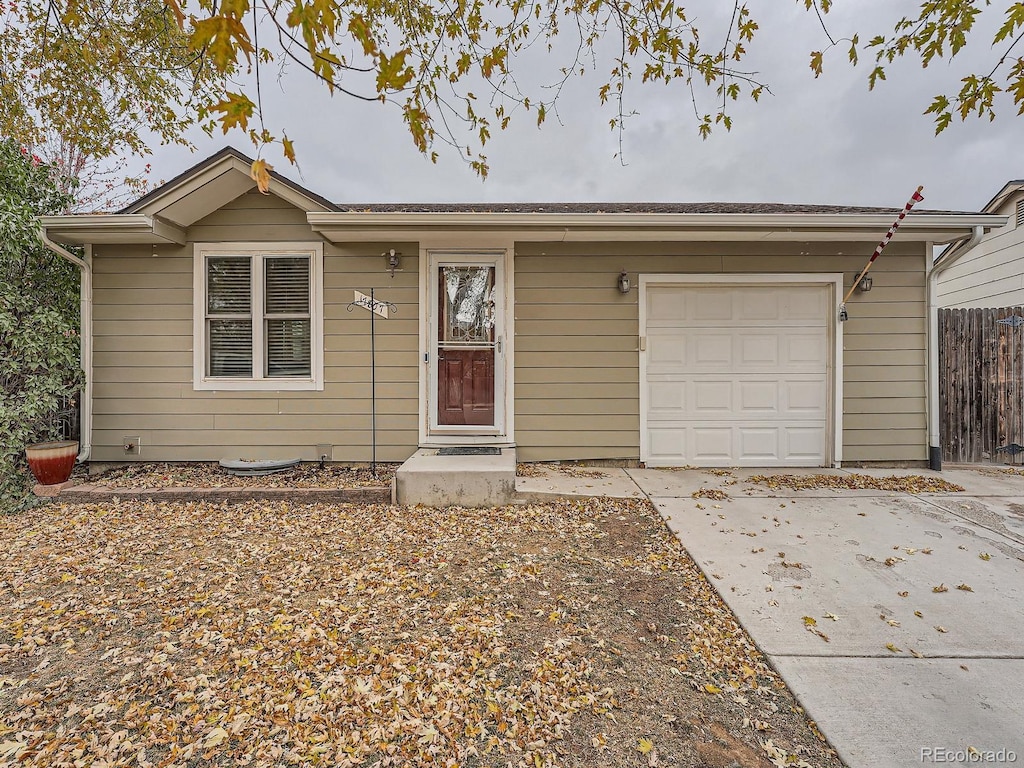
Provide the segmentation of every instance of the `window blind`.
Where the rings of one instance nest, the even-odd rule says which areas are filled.
[[[309,257],[267,257],[264,263],[265,308],[266,377],[311,376],[310,265]]]
[[[209,257],[207,264],[207,331],[209,362],[209,375],[215,377],[233,377],[250,378],[253,374],[251,270],[251,259],[246,256]]]

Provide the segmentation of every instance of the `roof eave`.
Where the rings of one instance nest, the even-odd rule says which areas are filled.
[[[184,229],[160,218],[141,214],[104,214],[96,215],[41,216],[40,222],[48,237],[54,241],[72,245],[99,244],[154,244],[161,245],[172,244],[183,245],[188,241]]]
[[[515,233],[516,239],[537,240],[626,240],[879,240],[893,223],[893,215],[859,214],[693,214],[582,213],[562,214],[538,213],[422,212],[331,212],[306,214],[311,227],[332,242],[390,239],[422,232],[453,231],[502,231]],[[977,225],[987,229],[1004,224],[1006,218],[987,214],[917,214],[902,221],[900,239],[939,242],[969,235]]]

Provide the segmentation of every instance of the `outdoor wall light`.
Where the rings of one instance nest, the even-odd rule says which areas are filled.
[[[866,275],[861,278],[858,284],[858,290],[862,292],[867,292],[871,290],[873,283],[872,277]]]
[[[618,288],[621,294],[628,294],[630,290],[631,286],[630,280],[627,272],[625,270],[620,273],[618,280]]]
[[[383,254],[386,259],[387,267],[390,271],[392,277],[394,277],[395,270],[399,268],[401,254],[394,249],[390,249],[387,253]]]

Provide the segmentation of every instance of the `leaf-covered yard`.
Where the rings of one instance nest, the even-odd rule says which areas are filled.
[[[479,510],[381,506],[290,506],[285,503],[53,505],[0,519],[0,765],[78,766],[321,765],[596,766],[838,766],[838,761],[648,503],[593,498],[585,501]]]

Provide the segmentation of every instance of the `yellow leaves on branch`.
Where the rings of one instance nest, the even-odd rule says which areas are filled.
[[[256,182],[259,192],[264,195],[269,194],[270,184],[271,179],[270,172],[274,169],[264,159],[258,159],[253,162],[250,172],[250,177]]]
[[[224,99],[210,107],[210,111],[223,113],[219,120],[222,130],[225,134],[231,129],[237,127],[245,131],[248,127],[248,122],[255,112],[255,105],[247,95],[241,93],[227,92]]]

